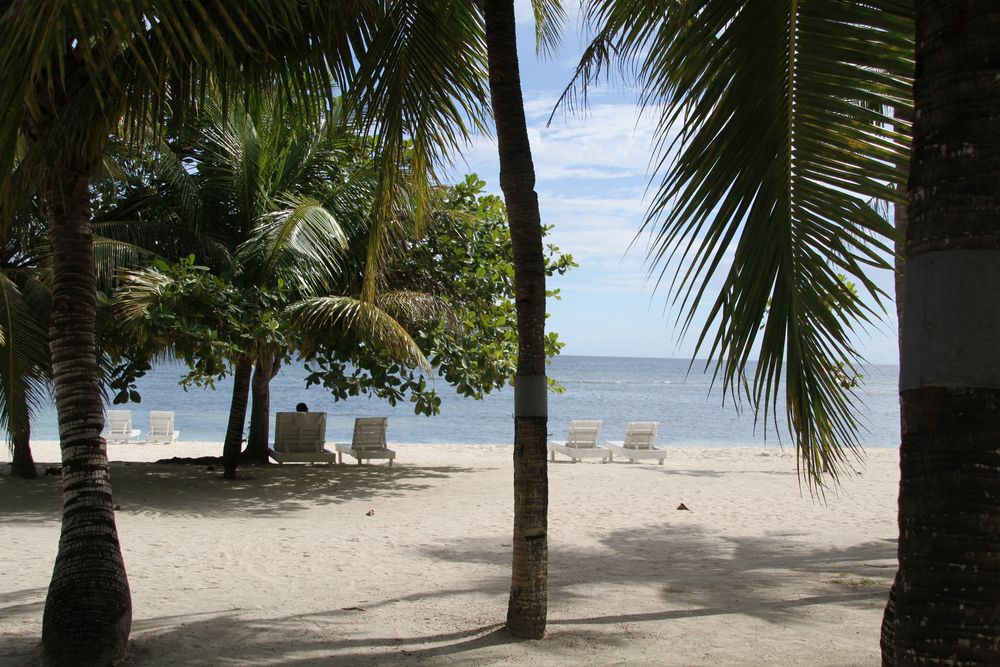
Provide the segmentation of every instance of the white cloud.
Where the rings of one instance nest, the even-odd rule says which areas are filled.
[[[638,106],[627,102],[600,102],[592,104],[578,115],[568,115],[558,112],[550,125],[546,125],[556,100],[554,93],[526,100],[525,109],[537,181],[541,184],[570,179],[603,180],[636,178],[646,182],[657,122],[655,109],[640,115]],[[465,154],[465,163],[487,176],[497,173],[497,146],[494,137],[480,136],[475,139]]]

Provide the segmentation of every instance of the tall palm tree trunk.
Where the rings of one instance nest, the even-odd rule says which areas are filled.
[[[224,479],[235,479],[241,453],[243,431],[246,417],[253,365],[252,357],[246,356],[235,362],[234,383],[229,416],[223,450]]]
[[[247,446],[242,455],[242,461],[251,463],[266,464],[268,460],[269,420],[270,416],[269,393],[269,384],[281,368],[281,356],[273,357],[266,354],[257,359],[252,377],[251,388],[251,412]]]
[[[512,0],[486,0],[485,12],[489,81],[499,149],[500,181],[506,203],[513,250],[515,293],[519,342],[515,398],[514,473],[514,518],[512,575],[507,617],[507,630],[518,637],[541,638],[545,632],[547,609],[547,518],[548,490],[546,448],[547,430],[547,390],[545,374],[544,334],[545,314],[545,272],[541,226],[533,164],[527,132],[516,47],[514,4]]]
[[[1000,168],[1000,4],[993,0],[918,0],[916,4],[917,51],[916,56],[914,144],[910,179],[900,385],[903,423],[899,504],[899,568],[896,591],[893,659],[896,664],[1000,665],[1000,409],[1000,359],[995,352],[1000,333]]]
[[[11,475],[26,479],[33,479],[39,477],[35,466],[30,448],[30,427],[12,435],[12,446]]]
[[[55,176],[56,184],[47,194],[53,269],[53,289],[50,322],[50,351],[59,424],[63,471],[63,519],[58,551],[44,609],[41,646],[47,663],[55,665],[109,665],[125,657],[131,622],[131,597],[115,523],[105,440],[101,437],[103,414],[95,345],[96,275],[89,202],[89,184],[99,160],[74,155],[66,158]]]
[[[11,475],[26,479],[33,479],[38,477],[30,447],[30,420],[21,425],[10,424],[11,443],[12,447]],[[26,397],[23,391],[11,392],[10,400],[16,400],[22,403],[18,411],[11,410],[11,412],[25,415],[29,414]]]

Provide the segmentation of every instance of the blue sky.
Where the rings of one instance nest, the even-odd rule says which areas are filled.
[[[675,322],[678,312],[670,307],[666,286],[654,291],[645,259],[648,236],[637,236],[648,202],[646,191],[655,120],[652,114],[640,117],[634,96],[615,82],[591,90],[587,111],[569,116],[558,112],[550,127],[545,126],[556,100],[570,79],[582,45],[576,19],[569,20],[561,49],[555,56],[543,62],[535,55],[533,26],[527,0],[518,0],[519,49],[525,104],[543,223],[554,227],[549,240],[574,256],[580,267],[551,281],[550,286],[561,290],[562,300],[549,303],[549,324],[566,344],[564,354],[610,356],[670,357],[689,358],[693,352],[697,327],[681,339]],[[454,168],[455,178],[470,170],[480,174],[490,191],[499,193],[496,145],[492,137],[478,137]],[[880,326],[858,334],[857,345],[864,355],[873,363],[897,363],[895,312],[890,312]],[[872,277],[891,295],[892,276],[886,272]]]

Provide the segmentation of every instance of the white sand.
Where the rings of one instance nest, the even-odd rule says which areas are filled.
[[[895,564],[897,451],[871,450],[865,473],[851,477],[822,505],[799,488],[791,450],[670,448],[666,465],[586,462],[550,464],[550,557],[548,633],[543,641],[516,641],[498,631],[504,619],[509,581],[512,504],[511,448],[498,446],[400,446],[396,465],[272,466],[245,469],[233,484],[201,466],[138,464],[168,456],[219,455],[220,444],[186,442],[168,446],[113,445],[110,451],[118,524],[133,594],[134,616],[130,665],[414,664],[445,665],[539,664],[544,665],[876,665],[882,609]],[[59,535],[59,481],[53,477],[27,481],[0,478],[0,536],[5,574],[0,580],[0,664],[31,664],[40,632],[42,606]],[[33,443],[36,462],[58,461],[56,443]]]

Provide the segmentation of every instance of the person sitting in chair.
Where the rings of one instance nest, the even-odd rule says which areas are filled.
[[[309,412],[309,409],[306,403],[302,402],[301,402],[296,405],[295,411],[296,409],[296,412]]]

